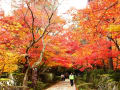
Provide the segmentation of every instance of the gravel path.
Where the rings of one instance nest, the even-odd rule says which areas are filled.
[[[75,87],[75,85],[71,86],[70,83],[69,79],[64,80],[66,81],[61,81],[59,82],[47,89],[45,90],[76,90]]]

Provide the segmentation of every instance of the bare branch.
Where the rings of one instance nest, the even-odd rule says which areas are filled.
[[[30,30],[31,28],[27,21],[26,22],[26,17],[28,12],[28,8],[25,14],[23,12],[24,16],[24,21],[27,25]]]
[[[112,40],[116,47],[117,47],[118,51],[120,51],[120,48],[116,39],[115,41],[112,37],[108,36],[107,37],[111,40]]]
[[[28,3],[27,6],[31,14],[32,18],[32,26],[31,31],[32,31],[33,43],[35,41],[34,30],[34,26],[35,18],[33,12],[30,7]]]
[[[28,3],[27,6],[31,14],[32,18],[32,28],[34,28],[34,22],[35,18],[32,10],[29,5]]]
[[[44,38],[42,36],[42,42],[43,46],[42,51],[41,50],[40,56],[37,62],[35,62],[32,66],[32,68],[39,65],[42,61],[43,55],[43,54],[45,50],[46,45],[44,41]]]
[[[49,15],[45,7],[45,5],[43,8],[45,11],[47,15],[47,16],[49,20]]]
[[[42,35],[35,41],[36,43],[44,36],[47,31],[47,30],[50,25],[50,22],[46,27]]]

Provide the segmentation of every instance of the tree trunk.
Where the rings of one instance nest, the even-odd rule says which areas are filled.
[[[106,71],[106,66],[104,60],[105,59],[102,59],[103,67],[104,71]]]
[[[30,68],[28,67],[26,70],[23,81],[23,86],[27,86],[28,73],[28,72]],[[25,89],[24,88],[24,90],[25,90]]]
[[[34,88],[35,89],[36,89],[37,83],[37,68],[33,68],[32,71],[32,84]]]
[[[109,69],[112,70],[113,70],[114,66],[113,68],[113,60],[111,56],[109,59]],[[112,46],[110,46],[109,49],[112,50]],[[112,52],[111,55],[112,57]]]
[[[113,61],[112,57],[111,57],[110,57],[108,62],[109,66],[109,69],[112,70],[114,69],[113,65]],[[111,41],[112,41],[112,34],[110,33],[109,37],[108,35],[108,40]],[[112,43],[111,46],[110,45],[109,49],[112,50]],[[112,52],[111,55],[112,56]]]
[[[111,56],[109,59],[109,69],[112,70],[113,70],[113,60]]]
[[[117,58],[116,65],[116,69],[118,69],[119,63],[119,58]]]
[[[15,85],[14,78],[12,73],[9,74],[9,78],[11,81],[11,85]]]

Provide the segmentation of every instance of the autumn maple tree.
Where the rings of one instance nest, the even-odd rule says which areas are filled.
[[[51,38],[61,31],[64,24],[64,20],[63,20],[58,16],[57,15],[57,1],[49,1],[44,0],[46,1],[40,1],[36,2],[32,1],[28,2],[29,1],[25,1],[27,7],[23,6],[24,2],[20,7],[20,8],[15,11],[13,16],[2,18],[0,24],[1,22],[1,34],[0,38],[2,38],[1,45],[2,48],[7,49],[12,53],[16,52],[16,57],[15,59],[18,60],[17,54],[20,55],[21,61],[24,65],[25,70],[25,74],[23,82],[24,87],[25,86],[27,81],[27,75],[30,68],[34,68],[41,64],[41,63],[43,60],[43,54],[45,50],[46,45],[54,38]],[[3,66],[0,68],[4,67],[3,68],[5,67],[4,63]],[[15,63],[14,60],[13,62]],[[1,70],[3,71],[2,68]],[[3,38],[4,36],[4,40]],[[17,65],[17,62],[16,63]]]
[[[41,65],[45,64],[49,67],[57,66],[61,66],[69,68],[71,67],[83,71],[86,69],[95,69],[99,68],[108,69],[120,69],[120,32],[119,33],[120,27],[120,16],[119,18],[120,10],[120,0],[89,0],[88,6],[85,9],[77,10],[71,15],[73,16],[72,21],[72,25],[67,28],[63,28],[65,21],[61,17],[57,15],[57,10],[59,6],[59,2],[56,0],[38,0],[37,2],[33,0],[29,1],[25,0],[14,12],[13,16],[8,16],[0,19],[0,56],[0,75],[3,72],[12,72],[18,69],[18,63],[23,65],[25,75],[23,82],[23,86],[27,85],[28,70],[32,69],[32,76],[34,76],[35,71],[34,69]],[[33,82],[36,83],[34,78]]]
[[[91,0],[89,3],[89,4],[86,9],[80,10],[77,11],[77,14],[73,14],[74,18],[74,23],[78,25],[77,26],[76,30],[79,34],[79,39],[83,45],[83,47],[87,47],[89,48],[88,50],[89,54],[85,54],[87,55],[81,59],[85,58],[84,59],[84,62],[86,59],[88,64],[92,65],[99,65],[99,66],[108,68],[112,69],[119,68],[119,3],[120,5],[119,0]],[[83,60],[81,61],[77,61],[79,62],[83,62]],[[89,60],[91,63],[88,62]],[[82,51],[85,52],[87,51]]]
[[[106,69],[119,69],[119,45],[119,4],[120,4],[118,0],[110,0],[112,1],[104,0],[91,0],[88,5],[87,8],[81,10],[77,10],[77,15],[76,13],[74,14],[73,12],[73,25],[71,25],[71,27],[60,36],[57,39],[55,43],[56,43],[56,47],[57,48],[53,47],[53,50],[56,49],[53,53],[57,53],[56,54],[52,60],[53,60],[60,63],[64,66],[66,66],[65,63],[69,63],[69,65],[75,67],[73,68],[79,69],[82,71],[83,71],[88,68],[90,68],[92,69],[100,67]],[[64,61],[64,65],[63,63]]]

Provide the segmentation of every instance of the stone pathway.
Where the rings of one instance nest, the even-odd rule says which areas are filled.
[[[71,86],[69,80],[69,79],[64,80],[66,81],[61,81],[50,87],[50,88],[44,90],[76,90],[75,85]]]

